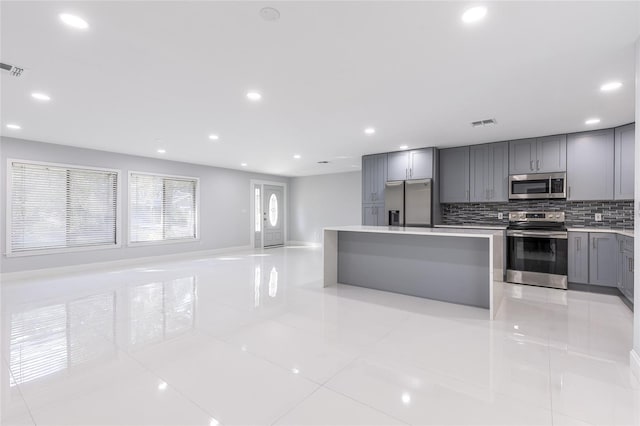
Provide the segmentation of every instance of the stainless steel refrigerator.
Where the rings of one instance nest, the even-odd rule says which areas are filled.
[[[387,182],[385,186],[385,221],[386,225],[395,226],[407,226],[428,227],[432,226],[432,179],[415,179],[417,180],[395,181]]]

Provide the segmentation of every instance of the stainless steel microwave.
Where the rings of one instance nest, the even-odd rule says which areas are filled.
[[[563,172],[559,173],[544,173],[520,175],[509,175],[509,199],[517,200],[518,199],[566,199],[566,173]]]

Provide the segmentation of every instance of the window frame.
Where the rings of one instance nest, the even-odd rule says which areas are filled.
[[[200,241],[200,178],[191,176],[173,175],[159,173],[135,171],[129,170],[127,177],[128,212],[127,216],[127,246],[132,247],[151,246],[158,245],[191,243]],[[196,186],[195,191],[195,238],[190,238],[170,239],[150,241],[143,241],[137,242],[131,240],[132,204],[132,193],[131,189],[132,175],[141,175],[158,177],[163,178],[178,179],[195,181]]]
[[[6,176],[7,180],[6,189],[5,248],[5,257],[17,257],[43,255],[68,253],[92,250],[118,249],[122,247],[121,229],[122,209],[121,197],[122,175],[122,171],[118,169],[71,164],[18,159],[14,158],[7,158]],[[73,169],[98,171],[115,173],[117,181],[116,186],[116,202],[115,211],[116,215],[115,228],[115,244],[109,244],[74,247],[67,247],[44,249],[34,249],[16,252],[12,252],[12,240],[13,186],[13,163],[19,163],[40,166],[46,166]]]

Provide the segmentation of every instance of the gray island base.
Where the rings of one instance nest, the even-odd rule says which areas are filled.
[[[453,228],[421,228],[377,226],[342,226],[324,228],[324,287],[340,283],[477,307],[487,309],[490,320],[494,318],[502,299],[503,259],[503,231]]]

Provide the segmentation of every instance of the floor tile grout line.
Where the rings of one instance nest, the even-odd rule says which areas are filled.
[[[281,415],[277,416],[275,420],[270,423],[269,422],[269,426],[273,426],[287,415],[293,411],[304,402],[310,398],[310,397],[323,387],[322,386],[318,384],[316,388],[313,391],[296,403],[289,409],[284,411]]]
[[[351,400],[367,407],[377,412],[394,419],[406,425],[411,425],[411,423],[398,418],[392,414],[383,411],[378,408],[371,405],[351,396],[344,393],[329,386],[322,385],[322,388],[338,394]]]
[[[3,367],[6,368],[11,378],[14,382],[22,400],[28,413],[31,420],[35,426],[37,426],[37,422],[36,422],[31,409],[23,393],[20,385],[16,379],[9,365],[4,356],[2,356]]]

